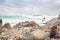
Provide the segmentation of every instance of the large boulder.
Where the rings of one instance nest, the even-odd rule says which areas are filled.
[[[38,40],[42,40],[46,38],[46,35],[44,31],[37,29],[31,32],[31,33],[34,37],[34,38]]]

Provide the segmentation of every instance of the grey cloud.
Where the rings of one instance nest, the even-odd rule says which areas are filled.
[[[2,2],[3,4],[2,6],[0,5],[1,7],[0,7],[0,15],[2,13],[2,16],[5,13],[10,15],[11,12],[11,16],[13,14],[13,15],[17,13],[17,14],[21,14],[22,13],[22,14],[31,14],[34,15],[34,14],[41,14],[41,15],[56,15],[57,13],[60,14],[58,13],[58,10],[60,10],[59,8],[60,8],[60,3],[58,3],[59,2],[59,0],[6,0],[6,1]],[[36,7],[35,9],[34,7]],[[11,10],[13,10],[12,12]],[[15,12],[16,10],[17,12]],[[7,10],[9,10],[7,11]],[[5,10],[6,10],[6,11]],[[4,12],[3,12],[4,11]],[[9,11],[9,12],[8,11]]]

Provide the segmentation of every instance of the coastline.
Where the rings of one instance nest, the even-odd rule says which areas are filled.
[[[44,21],[42,21],[43,19],[40,20],[38,20],[39,18],[38,19],[33,19],[33,20],[29,19],[28,20],[27,19],[24,19],[22,20],[22,19],[19,19],[19,20],[18,19],[2,19],[2,20],[0,20],[0,28],[2,29],[0,30],[1,36],[0,39],[7,39],[8,40],[8,39],[11,40],[12,39],[12,40],[24,40],[25,38],[26,40],[34,40],[35,39],[35,40],[50,40],[51,38],[50,38],[50,31],[51,33],[57,32],[57,34],[54,34],[57,35],[58,34],[58,35],[60,35],[60,29],[59,28],[60,28],[60,25],[59,24],[60,24],[60,21],[59,22],[60,18],[59,17],[53,18],[50,19],[50,17],[46,19],[44,19]],[[58,29],[58,31],[55,31],[54,29],[52,29],[53,28],[53,26],[56,26],[57,28],[56,30]],[[51,30],[54,30],[54,32],[51,32]],[[56,39],[53,37],[54,40]],[[4,35],[6,36],[4,37]],[[14,37],[12,38],[12,36]],[[2,36],[3,38],[1,38]],[[8,35],[8,38],[7,35]],[[17,37],[15,38],[15,37]],[[59,18],[59,19],[58,19]],[[49,19],[49,20],[48,20]],[[46,22],[46,23],[45,23]],[[58,24],[57,23],[58,23]],[[54,24],[54,25],[53,25]],[[56,26],[57,25],[57,26]],[[10,36],[11,36],[11,37]],[[60,36],[59,36],[60,37]]]

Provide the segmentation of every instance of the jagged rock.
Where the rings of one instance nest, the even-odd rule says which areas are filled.
[[[11,25],[9,23],[5,23],[7,24],[4,24],[2,28],[11,28]]]
[[[12,27],[19,30],[20,30],[21,27],[31,27],[36,28],[40,28],[40,26],[36,23],[33,21],[28,22],[30,21],[28,21],[23,22],[19,23]]]
[[[22,26],[21,23],[19,23],[15,25],[12,27],[19,30]]]
[[[36,23],[34,21],[30,21],[30,22],[27,21],[22,24],[24,28],[25,27],[29,27],[40,28],[40,26]]]
[[[46,38],[46,35],[44,31],[37,29],[31,32],[31,33],[34,37],[34,38],[38,40],[42,40]]]

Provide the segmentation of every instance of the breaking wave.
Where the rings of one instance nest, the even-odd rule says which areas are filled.
[[[18,15],[13,16],[15,15],[9,16],[0,16],[0,20],[1,18],[3,20],[3,24],[7,23],[8,22],[12,25],[13,25],[19,22],[26,21],[34,21],[39,24],[46,22],[52,19],[53,18],[58,17],[56,16],[52,16],[42,15],[44,16],[38,15],[28,15],[24,14],[26,15],[22,15],[18,16]]]

